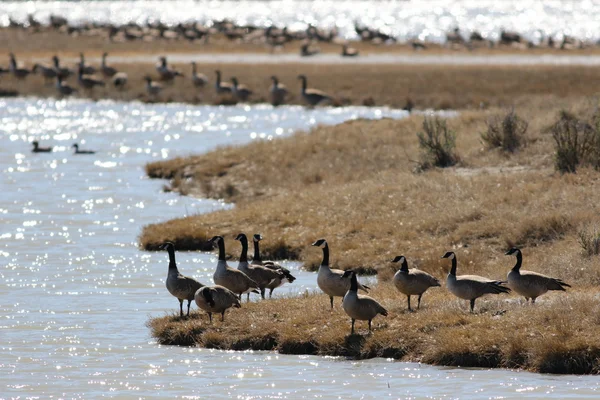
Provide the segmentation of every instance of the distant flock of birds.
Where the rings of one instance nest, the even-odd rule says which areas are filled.
[[[230,267],[226,261],[225,244],[222,236],[214,236],[209,242],[218,247],[219,253],[217,265],[213,277],[214,285],[205,285],[193,278],[182,275],[178,269],[175,258],[175,249],[173,243],[167,242],[160,247],[169,253],[169,264],[166,286],[171,295],[178,299],[180,306],[180,316],[183,317],[183,301],[187,300],[187,317],[190,312],[190,305],[193,300],[199,308],[207,312],[212,324],[212,313],[220,313],[224,322],[225,311],[230,308],[241,308],[242,294],[247,294],[247,302],[251,293],[259,294],[265,300],[265,290],[269,289],[269,298],[275,289],[287,282],[291,283],[296,279],[287,268],[270,261],[263,261],[260,255],[259,242],[264,238],[259,234],[253,235],[254,253],[252,260],[248,261],[248,240],[245,234],[241,233],[234,239],[241,242],[242,249],[237,269]],[[522,270],[522,254],[519,248],[511,248],[505,255],[516,255],[516,265],[509,271],[506,282],[475,275],[457,275],[457,260],[455,252],[447,252],[441,257],[451,260],[451,268],[446,280],[446,287],[455,297],[470,301],[470,311],[474,312],[476,299],[487,294],[495,294],[508,293],[512,290],[534,304],[537,298],[548,291],[565,291],[570,285],[559,279],[550,277],[536,272]],[[378,315],[388,316],[388,312],[379,302],[369,296],[358,294],[358,290],[368,292],[369,287],[359,282],[355,271],[334,269],[329,267],[329,248],[326,239],[320,239],[311,244],[322,249],[323,257],[317,273],[317,283],[319,288],[329,296],[331,308],[334,309],[334,297],[342,297],[342,307],[351,320],[351,333],[354,333],[355,320],[368,321],[369,333],[371,330],[371,322]],[[410,301],[412,296],[418,296],[417,310],[419,309],[423,294],[431,287],[441,287],[439,280],[426,272],[415,268],[409,269],[405,256],[397,256],[391,261],[402,265],[393,278],[394,285],[399,292],[407,296],[408,310],[413,312]]]
[[[107,64],[108,53],[104,52],[102,56],[102,61],[98,68],[86,63],[84,54],[80,52],[80,59],[77,65],[77,72],[61,65],[59,57],[53,56],[51,65],[37,63],[30,69],[18,65],[16,57],[13,53],[9,54],[10,61],[8,69],[0,67],[0,75],[7,73],[20,80],[24,80],[32,73],[41,75],[47,83],[54,81],[56,90],[60,96],[69,96],[77,93],[78,89],[64,82],[65,80],[76,73],[78,83],[80,88],[90,92],[97,86],[106,86],[105,80],[110,80],[115,88],[119,90],[126,90],[128,82],[128,75]],[[247,85],[240,83],[236,77],[231,77],[229,82],[223,81],[221,71],[215,70],[215,91],[218,96],[228,96],[238,102],[247,102],[254,92]],[[306,75],[299,75],[297,79],[301,80],[300,95],[306,104],[313,107],[318,105],[331,104],[333,97],[323,91],[308,87]],[[275,106],[285,104],[289,92],[286,86],[280,82],[276,76],[271,76],[271,85],[268,90],[270,103]],[[185,78],[184,74],[168,65],[167,58],[162,56],[155,67],[161,81],[171,83],[178,77]],[[191,62],[191,82],[195,88],[201,89],[208,86],[209,80],[207,76],[197,71],[196,62]],[[149,76],[144,76],[146,94],[152,99],[157,99],[164,87],[161,83],[155,81]],[[100,73],[102,78],[96,77],[95,73]]]
[[[31,151],[34,153],[49,153],[53,151],[53,147],[52,146],[46,147],[41,147],[38,141],[32,141],[31,143],[33,147]],[[96,154],[96,151],[90,150],[80,149],[79,144],[75,143],[70,148],[74,149],[73,154],[82,155]]]

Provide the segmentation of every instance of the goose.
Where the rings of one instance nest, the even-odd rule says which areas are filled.
[[[73,71],[70,69],[65,67],[61,67],[60,64],[60,59],[56,55],[52,57],[53,61],[53,65],[58,77],[65,79],[72,75]]]
[[[175,251],[173,243],[169,242],[165,242],[159,249],[166,249],[169,255],[169,261],[168,272],[166,282],[166,286],[170,294],[177,298],[179,300],[180,308],[180,317],[183,317],[183,301],[188,299],[187,312],[187,316],[189,316],[191,300],[194,300],[196,291],[205,286],[193,278],[182,275],[178,270],[175,258]]]
[[[259,242],[263,239],[262,235],[258,234],[253,234],[254,249],[254,253],[251,265],[255,266],[257,265],[265,267],[273,270],[277,270],[283,272],[283,277],[279,277],[272,280],[266,287],[270,290],[269,295],[271,299],[273,290],[283,285],[286,281],[292,283],[296,279],[287,268],[284,267],[271,261],[263,261],[260,255]]]
[[[25,79],[31,72],[30,70],[23,68],[19,68],[17,64],[16,59],[13,53],[10,53],[10,59],[9,70],[16,78],[21,79]]]
[[[86,65],[85,62],[84,54],[80,52],[79,57],[80,55],[80,60],[78,64],[79,69],[81,70],[83,74],[87,75],[91,75],[96,73],[96,69],[92,66],[90,65]]]
[[[233,88],[233,93],[236,98],[241,101],[247,101],[250,96],[251,96],[253,92],[245,85],[241,84],[239,84],[238,80],[236,77],[232,77],[231,80]]]
[[[242,250],[238,265],[238,270],[241,271],[258,284],[262,299],[265,299],[265,289],[275,279],[282,279],[285,277],[282,271],[274,270],[258,265],[249,265],[247,256],[248,248],[248,241],[246,235],[241,233],[234,239],[241,242]],[[249,292],[247,295],[247,301],[249,301]]]
[[[331,97],[326,93],[317,89],[307,88],[307,77],[304,75],[299,75],[298,78],[302,81],[301,92],[302,97],[306,103],[312,106],[315,106],[322,102],[331,101]]]
[[[507,275],[508,286],[517,293],[525,297],[527,303],[531,297],[531,303],[534,304],[537,297],[541,296],[550,290],[566,291],[565,287],[571,287],[570,285],[559,279],[551,277],[531,271],[521,270],[522,260],[522,254],[520,249],[513,247],[504,255],[516,255],[517,260],[515,265]]]
[[[83,87],[84,89],[88,89],[92,90],[95,86],[105,86],[104,82],[92,76],[84,76],[84,69],[80,64],[78,72],[78,81],[79,85]]]
[[[359,53],[357,49],[349,47],[347,44],[344,44],[342,48],[342,54],[340,54],[344,57],[354,57],[359,55]]]
[[[408,310],[411,311],[410,298],[411,295],[418,295],[418,304],[417,309],[419,309],[421,300],[423,293],[431,287],[437,287],[441,286],[439,280],[426,272],[413,268],[409,270],[407,260],[403,255],[395,257],[392,261],[394,263],[401,262],[401,268],[395,274],[393,278],[393,282],[397,290],[406,295],[408,304]]]
[[[233,89],[232,85],[226,82],[222,82],[221,79],[221,73],[220,69],[215,71],[216,77],[215,87],[217,95],[232,94],[233,90]]]
[[[112,81],[114,87],[120,90],[124,90],[127,85],[128,80],[128,76],[126,73],[122,72],[118,72],[113,76]]]
[[[226,310],[232,307],[237,308],[241,308],[240,302],[236,294],[224,287],[219,285],[212,286],[205,286],[196,291],[194,298],[198,307],[208,313],[210,322],[212,323],[212,313],[220,313],[222,317],[221,321],[224,321],[224,315]]]
[[[148,94],[152,97],[154,97],[158,95],[162,90],[162,85],[158,84],[160,83],[153,82],[151,77],[147,76],[144,78],[146,82],[146,90]]]
[[[302,57],[306,57],[315,55],[319,53],[321,51],[317,48],[313,49],[314,48],[310,48],[310,44],[308,43],[303,43],[300,50],[300,54]]]
[[[161,80],[166,81],[172,81],[178,76],[185,76],[180,72],[176,70],[168,68],[166,57],[163,56],[159,58],[160,62],[157,64],[156,69],[160,76]]]
[[[470,300],[470,312],[473,313],[476,299],[486,294],[492,294],[509,293],[511,289],[501,285],[506,282],[493,280],[484,277],[473,275],[466,275],[456,276],[457,262],[456,256],[454,252],[446,252],[442,258],[449,258],[452,262],[452,266],[447,278],[447,286],[450,292],[461,299]]]
[[[219,256],[217,266],[213,278],[215,284],[225,287],[238,295],[241,301],[241,295],[245,293],[260,293],[258,284],[244,273],[243,272],[228,266],[225,257],[225,246],[223,236],[215,236],[209,241],[218,245],[219,251]]]
[[[51,83],[55,79],[57,75],[56,70],[52,67],[45,65],[36,63],[33,67],[31,72],[35,74],[40,73],[44,79],[46,83]]]
[[[74,154],[95,154],[96,152],[92,150],[81,150],[79,149],[79,145],[76,143],[71,146],[71,147],[75,149]]]
[[[106,60],[108,53],[104,52],[102,56],[101,66],[100,68],[102,73],[105,78],[110,78],[114,77],[117,73],[118,71],[114,68],[107,65]]]
[[[279,83],[277,76],[271,76],[272,84],[269,90],[271,103],[274,107],[285,103],[285,99],[288,93],[288,91],[285,85]]]
[[[333,309],[333,303],[334,297],[343,297],[349,289],[350,287],[351,280],[349,275],[344,275],[344,271],[337,269],[331,269],[329,266],[329,250],[327,241],[324,239],[319,239],[312,244],[312,246],[320,247],[323,252],[323,258],[318,270],[317,283],[320,289],[330,297],[331,308]],[[358,288],[366,292],[370,289],[368,286],[358,283]]]
[[[196,64],[195,62],[192,62],[192,81],[195,87],[199,88],[203,88],[208,83],[208,79],[205,75],[201,73],[197,73],[197,69]]]
[[[60,94],[64,96],[68,96],[72,94],[77,92],[77,89],[74,88],[62,82],[63,79],[59,74],[56,79],[56,88],[59,93]]]
[[[45,152],[43,153],[52,152],[52,147],[39,147],[39,142],[37,141],[32,141],[33,148],[32,151],[34,153],[38,153]]]
[[[350,287],[343,298],[342,306],[347,315],[351,318],[352,323],[351,328],[351,334],[354,334],[354,326],[356,320],[368,320],[369,333],[371,331],[371,321],[379,314],[385,316],[389,315],[387,311],[381,304],[371,297],[364,295],[359,295],[358,292],[359,285],[357,279],[355,271],[348,270],[344,273],[344,277],[350,276]]]

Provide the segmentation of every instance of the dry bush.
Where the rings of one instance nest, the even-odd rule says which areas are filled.
[[[592,256],[600,254],[600,229],[597,224],[586,224],[580,228],[577,233],[578,237],[578,241],[583,251],[586,256]]]
[[[423,130],[417,133],[419,145],[422,151],[422,160],[419,166],[421,170],[425,170],[434,167],[446,168],[455,165],[458,161],[458,157],[455,152],[456,144],[456,133],[448,128],[446,119],[435,116],[430,118],[426,116],[423,120],[422,128]]]
[[[580,165],[590,165],[597,169],[600,165],[600,115],[596,112],[590,121],[581,120],[569,112],[561,111],[559,119],[552,127],[552,136],[555,142],[555,168],[559,171],[565,173],[575,173]]]
[[[480,134],[489,149],[500,148],[504,151],[512,153],[518,149],[523,145],[527,131],[528,123],[517,115],[514,108],[503,116],[496,116],[492,117],[486,122],[487,128],[486,132]]]

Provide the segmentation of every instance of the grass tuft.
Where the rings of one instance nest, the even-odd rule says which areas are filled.
[[[514,109],[512,109],[503,116],[495,116],[490,118],[486,123],[487,128],[485,132],[480,135],[489,149],[499,148],[506,152],[512,153],[518,149],[523,145],[527,131],[528,123],[517,115]]]
[[[423,121],[422,127],[422,131],[417,133],[419,145],[422,151],[422,160],[419,166],[421,170],[426,170],[435,167],[445,168],[455,165],[459,159],[455,152],[456,144],[456,133],[448,128],[446,119],[435,116],[430,118],[426,116]]]
[[[596,224],[587,223],[578,230],[577,234],[579,243],[582,249],[584,254],[589,257],[600,254],[600,227]]]

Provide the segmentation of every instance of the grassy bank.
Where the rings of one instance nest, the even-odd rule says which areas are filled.
[[[359,359],[380,357],[450,366],[496,368],[519,368],[536,372],[555,373],[588,374],[600,372],[600,347],[596,339],[600,333],[600,320],[597,313],[600,302],[593,290],[566,294],[554,294],[544,297],[533,307],[520,304],[515,298],[488,298],[477,302],[482,312],[472,315],[467,312],[467,302],[450,299],[445,289],[431,290],[424,296],[423,308],[415,313],[405,312],[405,298],[387,283],[382,283],[371,293],[391,312],[388,318],[379,317],[374,322],[373,335],[367,335],[366,322],[357,322],[358,334],[350,335],[350,321],[336,300],[335,310],[330,311],[327,297],[322,294],[244,304],[242,308],[227,312],[225,322],[217,321],[209,325],[207,316],[199,312],[193,313],[190,319],[182,319],[174,314],[152,319],[148,323],[154,337],[162,344],[189,345],[228,350],[274,350],[283,354],[307,354],[350,357]],[[501,268],[508,267],[508,260]]]

